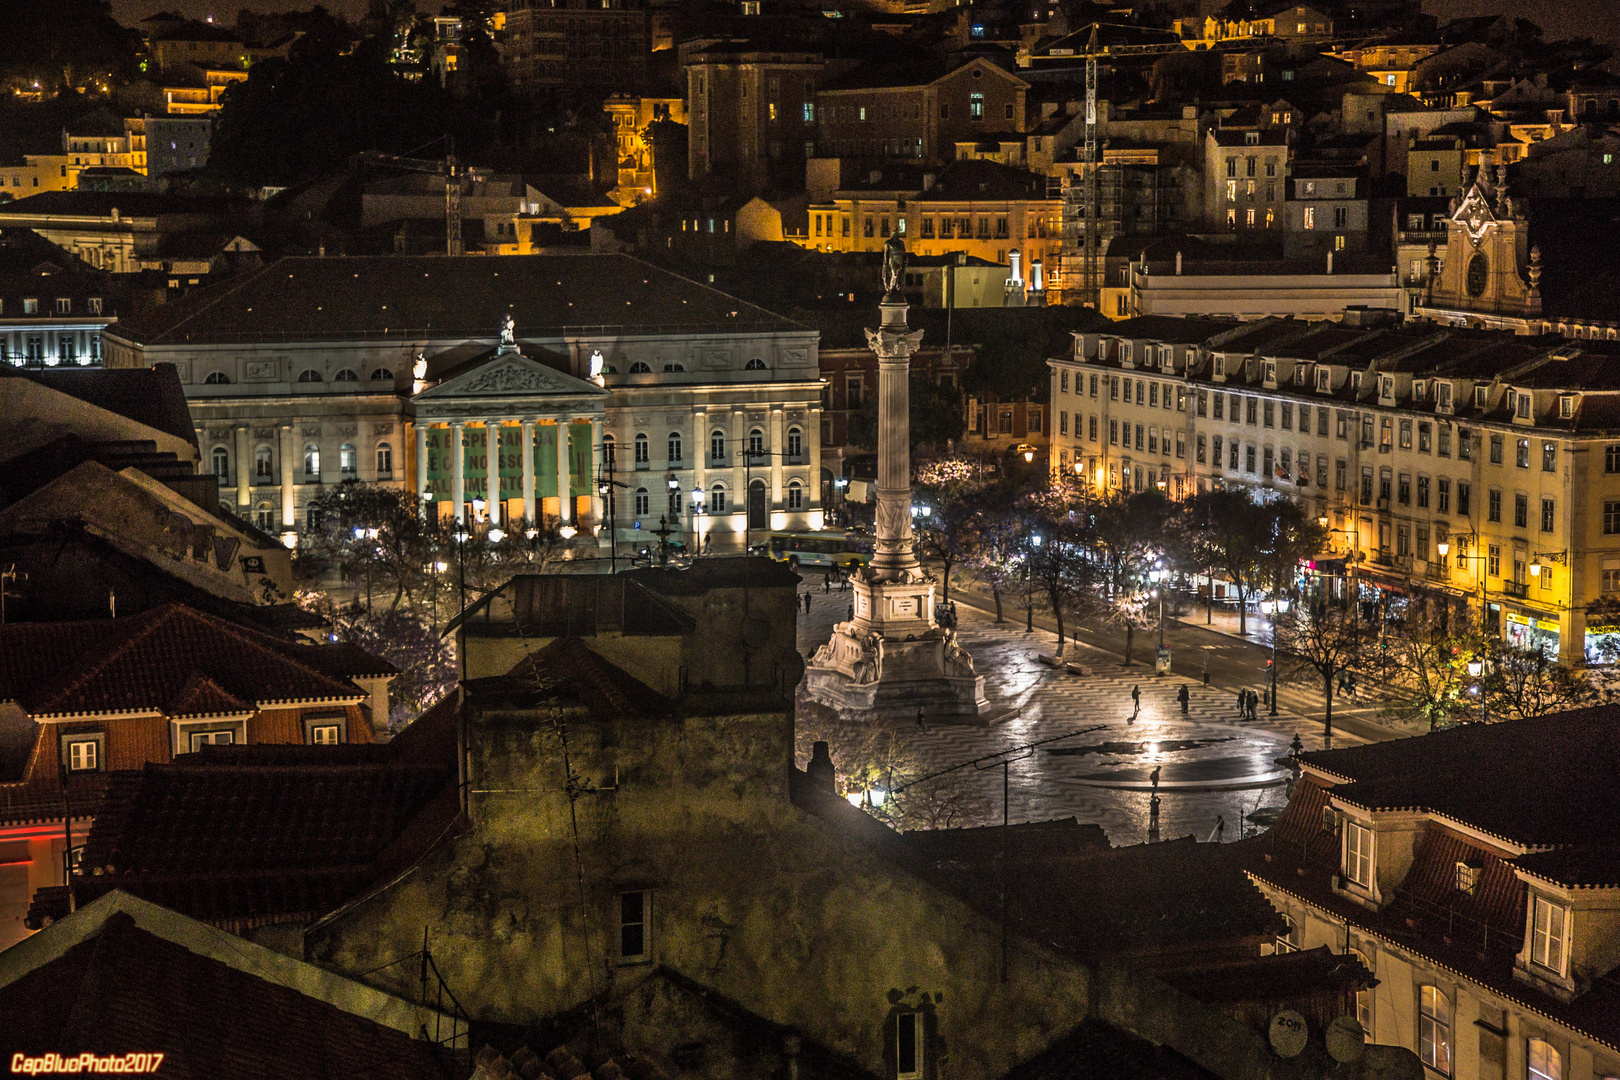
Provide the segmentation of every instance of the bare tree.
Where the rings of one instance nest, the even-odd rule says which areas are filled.
[[[1324,698],[1324,738],[1331,741],[1333,698],[1337,680],[1362,662],[1365,646],[1360,626],[1354,615],[1337,606],[1322,602],[1313,604],[1295,603],[1287,611],[1273,615],[1279,662],[1287,661],[1294,676],[1320,680]]]
[[[1003,591],[1019,574],[1017,561],[1021,526],[1009,509],[1003,505],[987,500],[986,504],[969,516],[962,526],[965,556],[963,564],[990,588],[996,612],[996,623],[1004,622]]]
[[[1031,531],[1025,538],[1023,554],[1032,583],[1042,594],[1055,619],[1058,638],[1058,654],[1062,654],[1065,642],[1064,611],[1072,612],[1095,594],[1096,565],[1090,554],[1092,514],[1083,490],[1073,478],[1065,474],[1054,478],[1046,488],[1032,494],[1027,501]]]
[[[1429,730],[1466,712],[1467,664],[1478,656],[1483,644],[1477,629],[1466,612],[1450,608],[1437,601],[1413,599],[1397,623],[1394,634],[1386,637],[1390,675],[1387,680],[1394,697],[1386,712],[1395,717],[1428,723]]]
[[[978,458],[958,454],[922,463],[916,470],[913,493],[913,506],[924,511],[913,518],[919,554],[942,565],[942,601],[949,601],[952,568],[971,557],[971,533],[967,526],[976,513],[989,484],[990,465]]]
[[[1126,631],[1124,666],[1131,666],[1135,631],[1154,625],[1150,609],[1151,586],[1149,572],[1165,555],[1171,520],[1178,509],[1156,490],[1130,494],[1115,493],[1092,501],[1090,508],[1090,536],[1096,564],[1095,589],[1091,600],[1104,620]]]
[[[1591,704],[1597,696],[1593,688],[1568,668],[1563,666],[1540,649],[1517,649],[1499,641],[1491,641],[1488,653],[1487,672],[1484,684],[1488,707],[1497,717],[1530,719]]]

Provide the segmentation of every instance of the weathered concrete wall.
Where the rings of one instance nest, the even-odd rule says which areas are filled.
[[[568,716],[568,753],[576,777],[618,787],[578,799],[578,862],[559,737],[550,716],[529,714],[471,719],[472,829],[435,852],[404,879],[313,927],[305,940],[309,957],[339,971],[361,973],[420,948],[424,926],[436,961],[451,988],[476,1017],[534,1023],[602,993],[628,992],[661,964],[882,1074],[886,1026],[897,1002],[917,1006],[927,996],[937,1024],[928,1052],[944,1076],[994,1076],[1042,1050],[1081,1021],[1088,1006],[1088,969],[1013,938],[1003,984],[1000,927],[788,801],[791,722],[781,714],[717,716],[597,725]],[[619,893],[652,890],[649,959],[639,964],[617,963]],[[416,974],[398,965],[367,977],[403,993]]]

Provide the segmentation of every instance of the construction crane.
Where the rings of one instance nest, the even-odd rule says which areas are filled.
[[[1099,45],[1098,32],[1102,23],[1093,23],[1083,57],[1085,64],[1085,119],[1078,215],[1073,204],[1076,197],[1076,188],[1071,178],[1066,175],[1064,189],[1064,218],[1081,217],[1075,228],[1081,251],[1082,305],[1099,307],[1101,284],[1099,220],[1101,158],[1098,141],[1097,110],[1098,59],[1102,56],[1117,57],[1177,54],[1184,50],[1180,44],[1129,45],[1119,46]],[[1065,268],[1065,281],[1072,280],[1072,267]],[[1065,240],[1071,232],[1065,220]]]
[[[365,163],[390,168],[441,175],[445,177],[445,202],[446,254],[452,256],[464,254],[461,225],[461,201],[463,180],[468,179],[476,182],[485,178],[479,170],[459,166],[455,153],[453,136],[445,135],[446,155],[442,160],[369,152],[358,155],[358,160]]]

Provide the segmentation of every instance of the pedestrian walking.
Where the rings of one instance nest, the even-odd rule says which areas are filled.
[[[854,617],[854,609],[852,601],[848,606],[848,613],[847,617],[849,621],[853,621]]]
[[[1133,685],[1131,696],[1133,703],[1133,715],[1139,714],[1140,710],[1140,690],[1139,685]]]
[[[711,553],[711,548],[712,534],[705,533],[702,546],[702,555],[708,555]]]
[[[1159,785],[1162,764],[1155,766],[1150,775],[1150,781],[1155,794]]]
[[[824,595],[830,593],[831,585],[831,571],[826,571],[823,575],[822,588]]]
[[[916,714],[916,725],[919,730],[926,733],[925,713],[924,706],[919,704]]]
[[[1256,691],[1250,690],[1248,693],[1248,718],[1252,721],[1258,721],[1259,695]]]
[[[1203,670],[1202,675],[1202,682],[1205,687],[1209,686],[1210,682],[1210,675],[1207,666],[1207,660],[1206,665]]]
[[[1218,815],[1216,824],[1213,832],[1211,838],[1215,843],[1222,843],[1223,841],[1225,824],[1223,815]]]
[[[1190,697],[1190,693],[1186,685],[1182,684],[1179,689],[1177,696],[1180,704],[1182,716],[1188,715],[1189,711]]]
[[[840,592],[848,591],[849,587],[850,571],[847,569],[839,574],[840,586]]]
[[[1241,688],[1237,693],[1236,698],[1240,719],[1247,719],[1247,690]]]
[[[813,593],[807,590],[804,595],[803,600],[805,612],[808,615],[811,611]]]

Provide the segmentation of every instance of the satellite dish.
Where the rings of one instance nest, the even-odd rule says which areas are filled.
[[[1301,1014],[1293,1010],[1283,1010],[1273,1017],[1270,1024],[1268,1035],[1271,1046],[1278,1056],[1286,1059],[1295,1057],[1303,1051],[1307,1042],[1307,1025]]]
[[[1327,1051],[1334,1060],[1342,1064],[1352,1063],[1361,1059],[1365,1052],[1366,1038],[1364,1029],[1356,1018],[1346,1015],[1338,1018],[1329,1025],[1325,1037]]]

